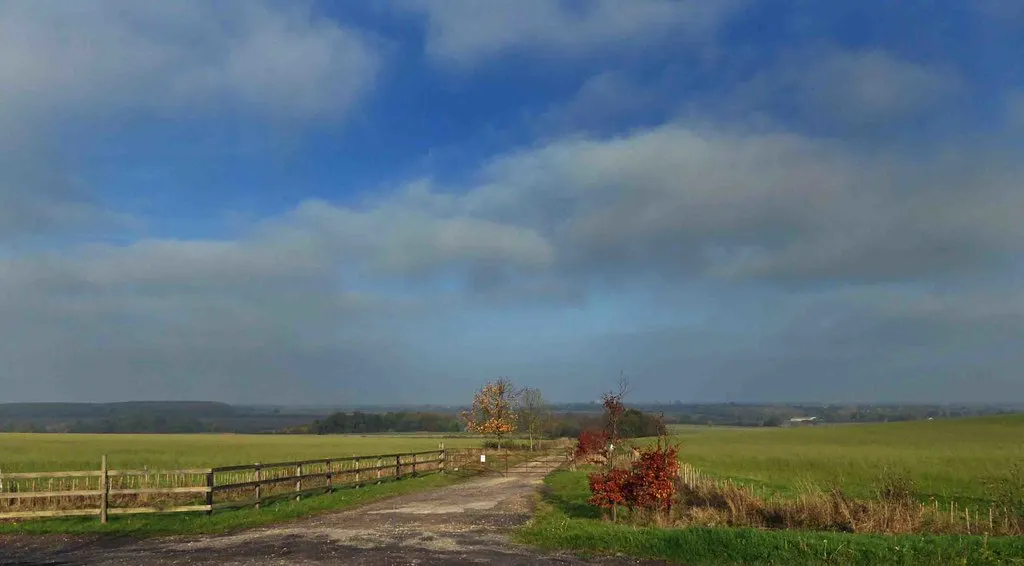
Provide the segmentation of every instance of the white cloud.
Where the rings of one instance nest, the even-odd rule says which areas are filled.
[[[575,5],[555,0],[496,0],[485,2],[470,0],[411,0],[400,5],[425,15],[428,22],[427,52],[434,58],[467,66],[488,57],[512,51],[525,51],[540,57],[575,57],[597,50],[614,50],[652,43],[668,38],[683,35],[699,37],[712,31],[743,3],[735,0],[632,0],[626,3],[615,0],[596,0]]]
[[[880,50],[844,51],[831,48],[821,48],[784,57],[775,65],[761,72],[739,90],[736,99],[728,103],[746,109],[784,109],[787,114],[813,124],[844,127],[869,127],[890,126],[933,113],[964,90],[961,80],[953,70],[900,59]]]
[[[997,268],[1023,249],[1024,230],[1015,218],[1024,207],[1024,196],[1015,187],[1021,168],[1014,161],[956,149],[913,158],[849,148],[834,142],[785,134],[729,134],[671,125],[609,139],[573,139],[498,158],[485,170],[481,183],[458,203],[473,214],[530,227],[548,236],[564,269],[607,272],[629,277],[633,270],[672,277],[696,275],[798,281],[885,281],[960,274]]]
[[[865,285],[863,295],[835,295],[799,306],[776,290],[778,327],[760,320],[765,345],[812,338],[821,359],[782,349],[778,372],[764,370],[765,351],[740,342],[728,356],[683,350],[651,355],[651,344],[592,342],[594,331],[558,347],[589,358],[580,366],[564,360],[551,344],[534,366],[549,359],[566,367],[639,367],[662,376],[681,364],[734,376],[732,385],[763,395],[759,379],[781,380],[780,371],[809,376],[836,360],[865,361],[884,340],[915,352],[925,347],[944,347],[951,380],[973,363],[996,378],[1012,367],[1011,358],[979,359],[988,350],[976,341],[962,341],[965,326],[997,342],[1018,331],[1020,314],[1001,307],[1017,299],[992,281],[1012,280],[1010,262],[1021,254],[1019,164],[966,151],[900,157],[789,134],[730,134],[672,124],[613,138],[570,138],[494,158],[470,188],[454,193],[421,181],[351,208],[316,200],[254,225],[240,238],[221,240],[147,240],[124,246],[79,246],[59,252],[7,254],[0,265],[0,359],[6,360],[6,383],[18,383],[23,396],[91,396],[101,386],[128,396],[215,397],[238,400],[269,399],[282,374],[295,379],[294,400],[309,400],[336,386],[380,396],[396,383],[427,375],[454,381],[516,360],[474,358],[460,370],[444,359],[457,351],[437,336],[439,327],[492,333],[496,341],[505,330],[483,312],[517,312],[529,305],[576,305],[594,289],[643,289],[645,299],[661,305],[663,290],[707,282],[726,290],[722,277],[764,289],[776,283]],[[908,372],[927,358],[900,354],[883,367]],[[825,398],[840,387],[791,381],[785,383]],[[871,287],[907,281],[906,293],[872,294]],[[913,281],[952,288],[944,293],[922,294]],[[470,312],[490,322],[478,327],[458,324]],[[831,324],[811,336],[805,328],[818,316]]]
[[[104,125],[141,113],[179,118],[236,113],[266,121],[307,124],[314,121],[343,119],[374,84],[381,62],[373,41],[354,30],[312,15],[309,9],[296,5],[285,8],[274,2],[231,0],[213,3],[196,0],[169,2],[142,2],[115,0],[85,3],[41,0],[0,3],[0,160],[0,242],[21,234],[40,234],[53,229],[69,231],[98,227],[119,219],[95,200],[93,190],[67,168],[61,143],[65,133],[95,132],[100,138]]]
[[[373,83],[381,60],[370,42],[355,31],[333,22],[312,17],[308,10],[297,7],[282,10],[272,3],[232,1],[215,3],[189,0],[170,3],[147,3],[113,0],[86,4],[41,0],[34,2],[6,2],[0,5],[0,89],[6,94],[0,112],[26,112],[39,119],[56,110],[91,114],[110,109],[221,105],[233,106],[239,103],[257,113],[288,119],[344,114]]]
[[[893,58],[883,52],[872,51],[859,53],[837,53],[810,70],[803,86],[808,99],[820,106],[819,111],[847,115],[854,120],[881,120],[916,114],[930,109],[957,89],[957,79],[939,70]]]

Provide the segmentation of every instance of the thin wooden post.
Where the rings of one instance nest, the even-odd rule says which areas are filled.
[[[989,529],[990,533],[994,530],[993,511],[993,509],[990,505],[989,512]]]
[[[108,522],[109,487],[109,480],[107,462],[107,458],[105,454],[101,456],[101,465],[100,488],[101,493],[100,510],[100,519],[103,524]]]
[[[395,470],[395,476],[396,480],[401,478],[401,455],[396,455]]]
[[[332,460],[328,459],[325,461],[326,465],[326,484],[328,493],[333,493],[332,478],[331,461]]]
[[[965,516],[966,522],[967,534],[970,534],[970,514],[969,507],[965,507]]]
[[[261,504],[262,467],[261,464],[257,462],[255,465],[255,479],[256,483],[255,488],[255,501],[256,499],[255,508],[260,510]]]
[[[358,488],[360,483],[360,472],[359,461],[357,456],[353,456],[353,468],[355,471],[355,487]]]
[[[211,469],[206,474],[206,484],[205,503],[208,507],[206,514],[211,516],[214,496],[213,488],[215,479],[213,470]]]
[[[301,492],[302,488],[302,463],[296,465],[296,480],[295,489],[296,493],[295,500],[300,501],[301,495],[297,492]]]
[[[377,482],[379,485],[382,472],[383,462],[382,458],[377,457],[376,466],[376,476]]]
[[[441,473],[444,474],[446,470],[446,452],[444,448],[444,444],[443,441],[440,445],[440,457],[438,466]]]
[[[417,474],[417,464],[419,456],[418,454],[413,454],[412,471],[412,475],[414,478]]]

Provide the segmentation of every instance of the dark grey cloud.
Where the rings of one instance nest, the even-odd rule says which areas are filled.
[[[851,291],[829,291],[807,295],[773,296],[774,302],[758,315],[744,310],[745,323],[726,331],[710,324],[699,327],[669,326],[646,331],[609,334],[581,349],[590,353],[588,369],[596,375],[608,375],[610,368],[628,368],[638,397],[665,400],[665,394],[683,400],[715,402],[726,400],[738,402],[986,402],[1015,400],[1024,395],[1024,381],[1014,369],[1024,362],[1024,355],[1013,345],[1024,333],[1023,297],[1017,292],[1002,290],[964,295],[960,293],[926,293],[914,288],[874,287]]]

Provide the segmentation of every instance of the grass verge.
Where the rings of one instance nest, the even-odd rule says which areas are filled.
[[[140,537],[193,534],[217,534],[266,525],[332,511],[337,511],[389,497],[451,485],[465,478],[467,474],[450,474],[435,474],[365,486],[358,489],[343,489],[330,494],[312,496],[300,501],[283,501],[263,506],[260,510],[249,508],[219,511],[209,515],[195,513],[111,516],[108,524],[103,524],[95,517],[84,517],[36,520],[0,523],[0,534],[29,534],[33,535],[62,534],[127,536]]]
[[[767,564],[844,564],[856,565],[895,564],[905,565],[998,564],[1024,564],[1024,539],[1017,537],[986,538],[978,536],[863,535],[777,530],[711,528],[667,529],[634,527],[600,520],[598,511],[585,502],[589,495],[585,472],[556,472],[545,480],[547,489],[534,520],[516,534],[521,542],[550,550],[566,550],[584,555],[619,554],[698,565]]]

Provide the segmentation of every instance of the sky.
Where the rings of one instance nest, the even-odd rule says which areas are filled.
[[[1013,0],[400,0],[364,1],[182,0],[176,2],[0,0],[0,401],[204,400],[283,404],[464,403],[483,382],[505,376],[556,401],[591,401],[626,374],[635,402],[1024,402],[1024,4]]]

